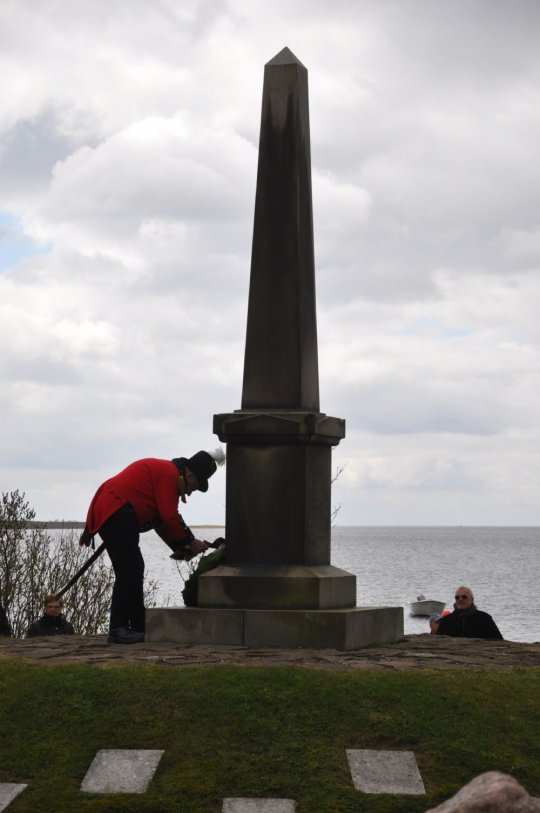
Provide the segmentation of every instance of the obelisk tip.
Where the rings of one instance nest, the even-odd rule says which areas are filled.
[[[297,64],[304,68],[305,67],[300,61],[292,52],[288,47],[284,47],[283,49],[266,64],[266,66],[274,66],[292,64]]]

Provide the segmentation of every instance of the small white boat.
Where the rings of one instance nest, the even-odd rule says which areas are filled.
[[[414,616],[424,616],[429,617],[434,613],[442,613],[446,606],[445,602],[426,599],[424,595],[418,595],[416,601],[410,603],[410,613]]]

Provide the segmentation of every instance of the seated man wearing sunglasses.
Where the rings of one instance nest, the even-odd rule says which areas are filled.
[[[487,613],[477,609],[471,589],[465,586],[461,586],[456,589],[454,611],[448,615],[441,617],[436,634],[457,637],[492,639],[502,639],[502,635],[492,617]]]

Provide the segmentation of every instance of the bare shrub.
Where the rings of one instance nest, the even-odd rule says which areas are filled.
[[[78,546],[79,533],[74,529],[64,529],[56,535],[49,534],[44,525],[34,524],[35,513],[26,500],[23,492],[2,493],[0,504],[0,603],[4,606],[15,636],[22,637],[33,620],[42,615],[44,595],[60,590],[88,559],[89,550]],[[64,613],[78,634],[100,634],[107,630],[114,575],[107,556],[101,556],[64,596]],[[145,585],[145,602],[152,606],[158,585],[152,581]]]
[[[346,466],[345,464],[341,466],[336,466],[335,474],[331,478],[331,485],[339,478]],[[341,504],[333,507],[331,515],[331,527],[334,527],[336,518],[341,508]]]

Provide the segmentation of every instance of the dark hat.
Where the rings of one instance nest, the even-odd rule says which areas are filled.
[[[187,467],[196,476],[198,484],[198,490],[205,493],[208,489],[208,478],[213,475],[217,468],[216,460],[206,451],[199,451],[190,458],[174,458],[172,461],[177,467],[182,474]]]

